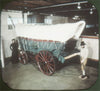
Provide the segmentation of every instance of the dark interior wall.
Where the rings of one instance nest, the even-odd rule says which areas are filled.
[[[27,23],[44,23],[44,16],[39,14],[34,14],[30,15],[27,15]]]
[[[37,23],[44,23],[44,16],[42,15],[37,15]]]

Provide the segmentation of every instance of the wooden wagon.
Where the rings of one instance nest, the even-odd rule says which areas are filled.
[[[47,75],[52,75],[55,71],[55,58],[56,58],[62,63],[64,63],[65,60],[73,57],[77,55],[79,55],[79,50],[77,50],[76,46],[76,42],[78,41],[81,34],[84,29],[85,25],[85,21],[80,21],[76,23],[54,24],[56,25],[32,25],[24,24],[16,25],[16,31],[18,42],[20,46],[19,47],[21,51],[20,52],[19,60],[25,65],[28,59],[30,53],[31,54],[35,55],[35,59],[40,70],[42,72]]]

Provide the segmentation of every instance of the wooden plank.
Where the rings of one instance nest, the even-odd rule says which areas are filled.
[[[75,53],[73,54],[72,54],[63,58],[66,60],[69,59],[78,55],[80,55],[80,53]]]
[[[99,39],[99,37],[97,36],[87,36],[83,35],[79,38],[86,38],[95,39]]]
[[[100,60],[89,58],[87,59],[98,62]]]

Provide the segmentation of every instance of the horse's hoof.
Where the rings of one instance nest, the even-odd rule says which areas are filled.
[[[80,75],[79,78],[83,80],[85,80],[90,77],[86,75]]]

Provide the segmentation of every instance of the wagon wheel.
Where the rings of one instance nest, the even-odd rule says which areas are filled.
[[[19,54],[19,58],[18,56],[19,61],[23,64],[27,64],[28,60],[28,57],[26,52],[24,51],[20,51]]]
[[[55,71],[55,65],[53,56],[50,52],[46,51],[40,51],[35,57],[37,62],[38,68],[39,66],[40,71],[47,75],[52,75]]]

